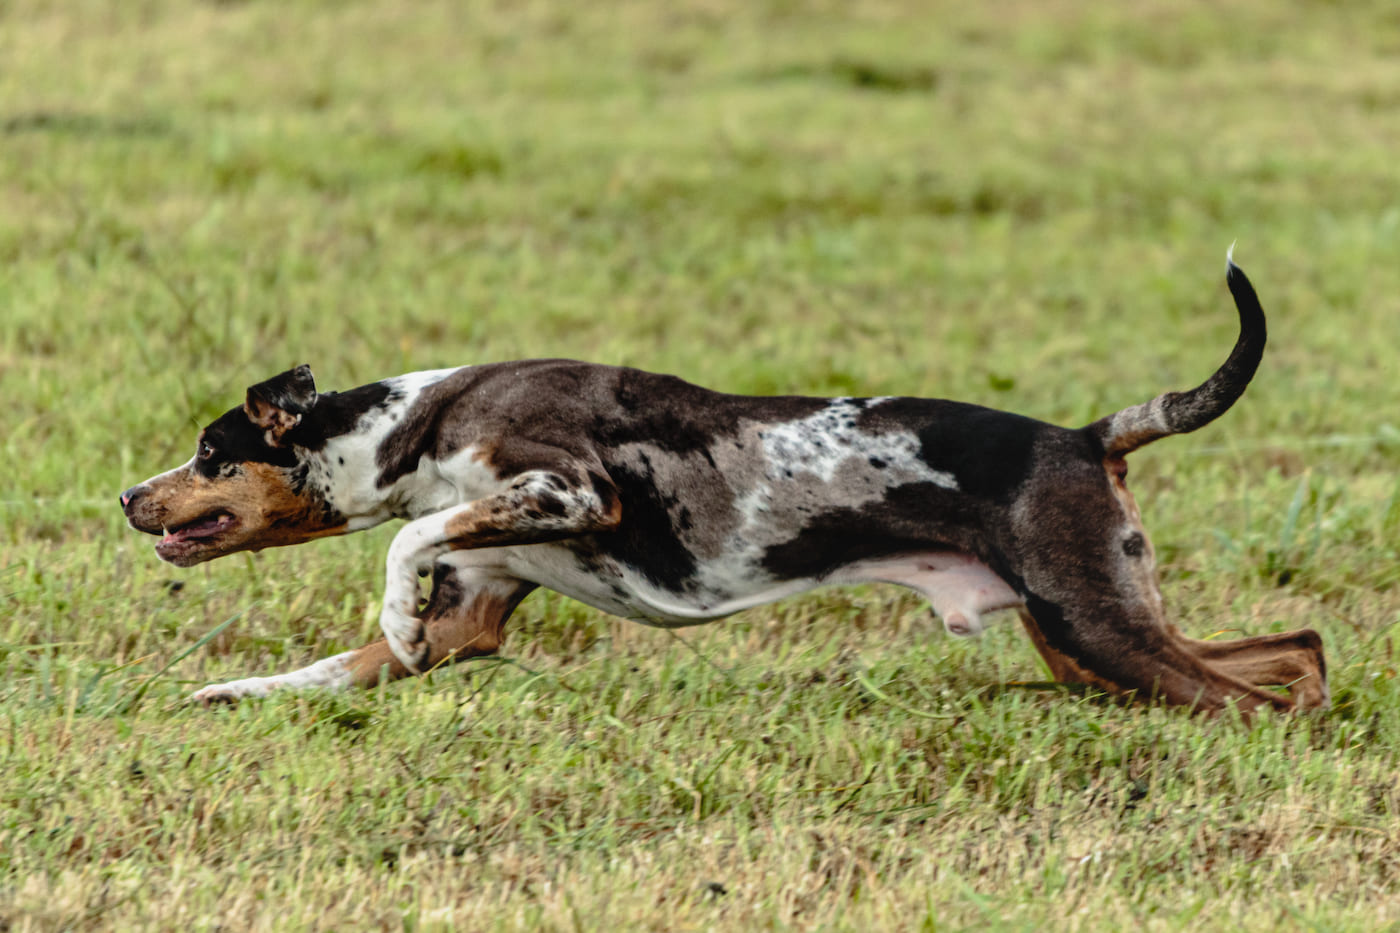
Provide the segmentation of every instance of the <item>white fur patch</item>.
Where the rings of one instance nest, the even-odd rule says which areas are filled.
[[[380,618],[381,629],[394,655],[411,671],[416,672],[423,630],[422,622],[416,617],[420,593],[418,581],[419,572],[429,570],[434,559],[445,550],[445,527],[448,519],[459,510],[451,509],[411,521],[402,527],[391,543],[386,559],[385,589]]]
[[[771,479],[777,479],[779,471],[790,469],[811,473],[824,483],[832,482],[838,469],[851,458],[877,458],[885,461],[901,474],[900,483],[925,480],[955,491],[959,488],[956,479],[950,473],[930,469],[919,457],[921,443],[918,438],[906,433],[867,433],[854,426],[863,408],[850,398],[836,398],[827,407],[803,419],[774,425],[764,430],[762,441]],[[877,398],[868,401],[873,404],[888,400]]]
[[[322,462],[314,479],[323,487],[328,504],[347,519],[347,531],[363,530],[395,517],[412,517],[437,511],[461,499],[455,498],[457,477],[444,478],[442,470],[419,470],[402,477],[386,489],[378,486],[380,470],[376,457],[381,444],[396,428],[424,390],[459,371],[455,368],[411,373],[383,381],[391,392],[386,406],[363,414],[353,431],[332,437],[318,455]],[[453,463],[454,470],[465,464]]]

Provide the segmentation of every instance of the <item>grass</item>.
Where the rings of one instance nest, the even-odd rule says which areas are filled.
[[[0,927],[11,929],[1043,929],[1371,929],[1400,927],[1400,598],[1395,349],[1400,343],[1399,16],[1383,2],[914,4],[905,2],[512,4],[0,3],[0,458]],[[343,388],[404,370],[552,354],[644,366],[731,391],[939,395],[1076,424],[1202,378],[1225,356],[1236,326],[1220,272],[1234,239],[1270,314],[1271,344],[1255,386],[1221,423],[1135,455],[1132,481],[1156,544],[1170,613],[1194,636],[1316,627],[1327,642],[1336,708],[1315,718],[1210,723],[1036,685],[1046,676],[1024,638],[1008,624],[971,643],[949,640],[912,595],[886,588],[828,591],[673,635],[633,627],[546,593],[518,610],[504,656],[363,695],[284,696],[212,713],[180,705],[193,685],[304,664],[373,637],[388,529],[179,571],[159,563],[115,508],[118,490],[189,457],[196,429],[273,371],[307,360],[325,388]]]

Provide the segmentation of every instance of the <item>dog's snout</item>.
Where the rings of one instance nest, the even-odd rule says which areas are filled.
[[[148,534],[161,535],[164,531],[165,514],[163,509],[159,508],[159,498],[156,494],[156,490],[143,482],[128,489],[119,494],[119,501],[128,524],[133,528]]]

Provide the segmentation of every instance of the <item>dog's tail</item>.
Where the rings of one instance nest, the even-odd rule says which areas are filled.
[[[1240,334],[1230,356],[1212,376],[1199,386],[1186,392],[1168,392],[1148,402],[1127,408],[1093,423],[1086,429],[1097,436],[1109,457],[1120,457],[1164,436],[1192,432],[1208,424],[1229,409],[1241,396],[1254,375],[1261,360],[1266,340],[1265,316],[1254,289],[1242,270],[1232,262],[1233,245],[1227,256],[1226,280],[1239,312]]]

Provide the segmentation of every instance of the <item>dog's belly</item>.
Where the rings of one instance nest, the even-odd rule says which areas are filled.
[[[822,581],[807,579],[780,581],[752,576],[740,577],[691,592],[676,592],[657,583],[641,570],[617,560],[573,548],[567,543],[493,549],[501,559],[502,570],[614,615],[647,624],[669,627],[692,625],[713,620],[823,585]]]
[[[565,543],[498,549],[508,572],[614,615],[651,625],[677,627],[707,622],[823,586],[883,582],[910,587],[925,596],[953,635],[974,635],[982,632],[982,613],[1022,606],[1023,599],[988,567],[970,555],[954,551],[935,551],[853,562],[819,578],[774,579],[755,567],[717,579],[711,574],[705,587],[694,592],[676,592],[660,586],[637,568],[578,551]]]

